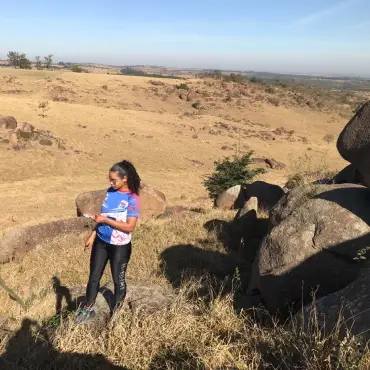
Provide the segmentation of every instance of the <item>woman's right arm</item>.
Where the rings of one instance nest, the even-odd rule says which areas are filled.
[[[85,243],[85,249],[91,248],[95,240],[97,232],[96,233],[96,229],[94,229],[86,240]]]

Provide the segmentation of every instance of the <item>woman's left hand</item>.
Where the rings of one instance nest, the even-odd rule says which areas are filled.
[[[105,223],[107,221],[107,217],[105,217],[103,216],[99,214],[94,216],[94,220],[98,223]]]

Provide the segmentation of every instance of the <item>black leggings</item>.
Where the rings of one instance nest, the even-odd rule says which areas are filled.
[[[122,246],[109,244],[96,237],[92,249],[90,260],[90,274],[86,292],[87,305],[92,306],[96,299],[100,286],[100,281],[107,263],[109,259],[110,263],[111,271],[114,284],[115,303],[114,308],[116,308],[124,301],[126,294],[126,285],[125,276],[127,265],[130,259],[131,253],[131,243]]]

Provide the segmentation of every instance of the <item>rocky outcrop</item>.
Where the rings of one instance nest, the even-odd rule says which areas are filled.
[[[309,302],[312,298],[311,293],[316,291],[316,297],[321,297],[339,290],[355,280],[360,269],[360,265],[355,258],[364,245],[355,241],[370,232],[370,199],[368,189],[362,186],[345,184],[346,185],[323,185],[302,187],[296,188],[285,196],[274,208],[270,214],[270,231],[263,241],[256,259],[251,282],[248,289],[249,293],[259,291],[261,297],[269,311],[274,312],[278,311],[286,313],[296,305]]]
[[[166,208],[166,199],[164,194],[159,191],[148,185],[142,184],[140,191],[141,209],[140,218],[152,217],[156,217],[162,215]],[[104,200],[106,193],[106,189],[102,190],[87,192],[78,195],[75,201],[77,209],[77,216],[81,216],[84,214],[90,214],[92,215],[100,213],[101,206]]]
[[[45,244],[58,237],[75,234],[87,233],[92,231],[96,224],[93,220],[86,218],[78,218],[73,218],[46,223],[13,230],[4,235],[0,240],[0,263],[8,262],[21,256],[27,252],[34,249],[39,245]]]
[[[361,335],[366,339],[370,339],[370,289],[370,266],[362,269],[356,280],[343,289],[315,301],[314,303],[307,306],[293,318],[293,322],[307,328],[312,322],[313,317],[320,327],[328,334],[339,329],[342,336],[346,335],[348,331],[353,335]],[[368,236],[367,245],[369,245],[370,237]]]
[[[337,143],[337,148],[342,157],[354,165],[358,169],[362,176],[365,185],[370,187],[370,101],[363,105],[360,109],[344,128],[339,137]]]
[[[0,144],[8,144],[16,150],[33,148],[39,146],[54,146],[59,149],[66,150],[66,141],[54,136],[51,131],[37,129],[31,124],[27,122],[23,122],[19,127],[14,117],[8,117],[0,116]]]

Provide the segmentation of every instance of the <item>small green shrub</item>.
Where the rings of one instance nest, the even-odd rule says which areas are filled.
[[[334,141],[334,136],[331,134],[326,134],[323,138],[323,140],[329,144],[333,141]]]
[[[71,71],[74,72],[79,73],[83,72],[83,71],[82,67],[81,67],[77,65],[73,65],[71,68]]]
[[[263,81],[263,80],[257,77],[254,76],[250,78],[249,81],[249,82],[253,83],[257,83],[261,84]]]
[[[206,177],[203,183],[207,190],[211,199],[215,199],[225,190],[236,185],[246,186],[256,175],[264,173],[266,171],[262,168],[252,169],[248,168],[251,163],[252,150],[242,156],[235,155],[233,158],[226,157],[218,161],[214,161],[215,167],[214,172],[210,175]]]

